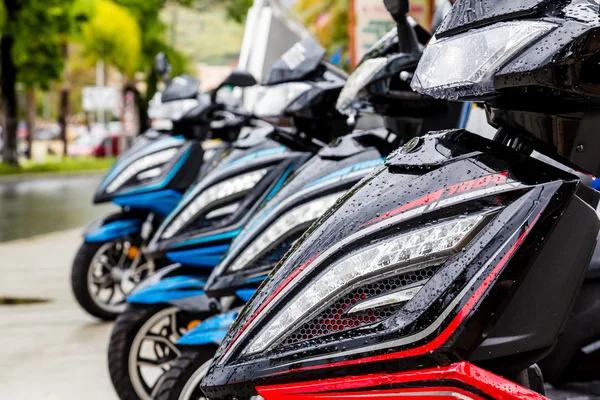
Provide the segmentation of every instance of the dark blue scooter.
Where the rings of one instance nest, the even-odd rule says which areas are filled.
[[[153,258],[163,257],[177,264],[165,268],[141,284],[128,298],[128,307],[118,319],[112,334],[109,349],[109,368],[115,389],[121,398],[151,398],[160,381],[160,375],[176,355],[175,342],[181,334],[221,309],[220,303],[205,296],[202,288],[212,269],[257,210],[279,192],[284,184],[321,148],[333,138],[350,131],[345,117],[335,110],[335,100],[345,83],[346,75],[321,62],[326,52],[310,38],[295,46],[292,52],[297,52],[301,45],[303,61],[291,68],[283,61],[276,62],[253,112],[255,116],[273,125],[251,131],[249,135],[237,141],[223,159],[192,188],[186,193],[176,208],[156,231],[146,250],[146,255]],[[178,312],[193,308],[194,312]],[[148,348],[153,350],[149,353],[143,352]]]

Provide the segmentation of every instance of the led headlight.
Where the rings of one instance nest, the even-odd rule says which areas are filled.
[[[264,91],[254,107],[254,114],[258,117],[269,117],[280,116],[289,105],[304,93],[312,89],[312,86],[306,83],[292,82],[263,88]]]
[[[350,76],[347,81],[338,98],[336,106],[337,110],[342,113],[347,113],[349,107],[353,102],[360,91],[370,82],[373,77],[387,65],[387,58],[384,57],[367,60],[360,64]]]
[[[231,179],[226,180],[208,188],[190,202],[176,218],[170,223],[161,236],[164,239],[168,239],[175,235],[181,228],[202,210],[208,206],[220,200],[225,199],[235,194],[239,194],[253,188],[267,173],[267,169],[262,169],[241,175]]]
[[[336,193],[336,194],[317,199],[293,209],[281,217],[265,231],[244,250],[240,255],[236,257],[235,261],[229,268],[230,272],[239,271],[269,247],[273,243],[285,236],[296,228],[301,225],[315,220],[322,216],[335,202],[344,193]]]
[[[412,88],[418,92],[436,97],[453,99],[460,96],[479,95],[494,91],[493,76],[520,51],[526,46],[551,30],[555,25],[537,21],[518,21],[496,24],[489,27],[472,30],[466,33],[438,40],[434,38],[425,50],[412,83]]]
[[[439,262],[464,247],[467,241],[485,217],[484,213],[451,220],[408,232],[360,250],[328,267],[325,272],[310,283],[305,290],[297,295],[263,328],[244,351],[245,354],[261,352],[291,331],[294,325],[311,317],[322,308],[327,306],[332,298],[336,298],[356,286],[356,284],[373,275],[388,271],[401,271],[414,268],[420,264],[428,265],[435,260]],[[406,302],[408,292],[398,297]],[[413,290],[410,295],[415,296],[419,290]]]
[[[170,148],[141,158],[135,161],[117,176],[106,188],[106,193],[113,193],[133,177],[146,170],[155,169],[155,167],[160,166],[172,160],[179,150],[178,148]],[[154,176],[158,176],[162,171],[153,171]]]

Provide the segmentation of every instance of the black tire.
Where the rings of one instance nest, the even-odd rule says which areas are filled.
[[[194,374],[201,368],[211,361],[217,349],[216,345],[207,345],[200,347],[196,347],[192,349],[186,350],[179,356],[166,374],[156,396],[156,400],[180,400],[180,397],[183,393],[184,389],[189,389],[186,386]],[[187,399],[190,400],[197,400],[202,397]]]
[[[88,288],[88,273],[93,259],[96,254],[104,243],[90,243],[84,242],[77,252],[73,263],[71,275],[71,284],[73,293],[78,303],[86,312],[95,317],[103,320],[110,321],[115,320],[119,314],[110,312],[99,307],[92,298]]]
[[[132,382],[129,366],[129,357],[134,340],[137,334],[147,321],[161,311],[171,307],[165,304],[153,305],[142,305],[128,304],[124,312],[118,317],[111,334],[108,352],[108,364],[111,380],[118,395],[121,400],[138,400],[141,398],[136,391]]]

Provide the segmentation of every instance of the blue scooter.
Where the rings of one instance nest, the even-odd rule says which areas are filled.
[[[94,203],[112,202],[121,207],[121,211],[101,218],[90,224],[84,231],[84,242],[79,249],[73,263],[71,279],[72,289],[78,303],[91,315],[104,320],[114,319],[125,307],[125,299],[137,284],[163,265],[160,260],[148,260],[142,250],[158,226],[180,201],[184,192],[218,160],[229,150],[231,140],[236,138],[242,126],[247,125],[248,119],[243,113],[235,114],[225,109],[224,105],[211,101],[210,95],[198,95],[199,82],[190,76],[179,76],[170,81],[162,94],[156,98],[149,113],[156,121],[167,122],[166,130],[151,129],[136,139],[131,148],[119,157],[102,181],[94,197]],[[234,85],[240,82],[239,72],[235,72],[223,83]],[[249,85],[253,83],[242,79],[242,84]]]

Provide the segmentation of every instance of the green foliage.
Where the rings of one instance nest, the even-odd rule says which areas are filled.
[[[161,16],[166,23],[172,23],[174,12],[177,17],[177,23],[169,28],[175,32],[177,50],[187,55],[191,60],[212,65],[227,65],[236,60],[240,52],[243,33],[243,26],[229,19],[224,9],[220,8],[201,10],[193,8],[187,8],[170,4],[162,11]],[[167,53],[174,65],[171,53]]]
[[[347,57],[349,49],[348,9],[350,8],[349,0],[299,0],[294,7],[294,11],[304,25],[308,26],[319,41],[327,50],[329,54],[340,51]],[[343,68],[349,66],[342,63]]]
[[[132,76],[139,68],[141,49],[142,44],[140,29],[135,19],[128,10],[109,0],[97,0],[92,17],[81,27],[81,40],[84,45],[86,55],[93,61],[103,60],[112,65],[128,76]]]
[[[18,166],[4,164],[0,164],[0,176],[23,174],[58,173],[74,173],[83,172],[106,171],[114,162],[115,158],[97,158],[89,157],[67,158],[49,158],[46,162],[38,163],[30,160],[24,161]]]
[[[6,21],[5,32],[13,35],[14,39],[13,53],[13,59],[18,71],[18,80],[28,87],[32,87],[37,84],[44,88],[48,88],[51,82],[60,79],[64,63],[60,50],[60,38],[70,30],[70,9],[72,5],[72,0],[46,0],[42,2],[35,0],[20,0],[21,9],[16,20]]]
[[[227,12],[227,15],[233,20],[239,23],[241,23],[245,21],[247,13],[251,6],[252,8],[253,0],[224,0],[224,6]]]
[[[249,9],[253,4],[253,0],[186,0],[179,3],[187,3],[187,5],[193,5],[194,8],[202,12],[211,11],[215,11],[216,9],[225,10],[227,17],[238,23],[245,22],[246,16]]]

